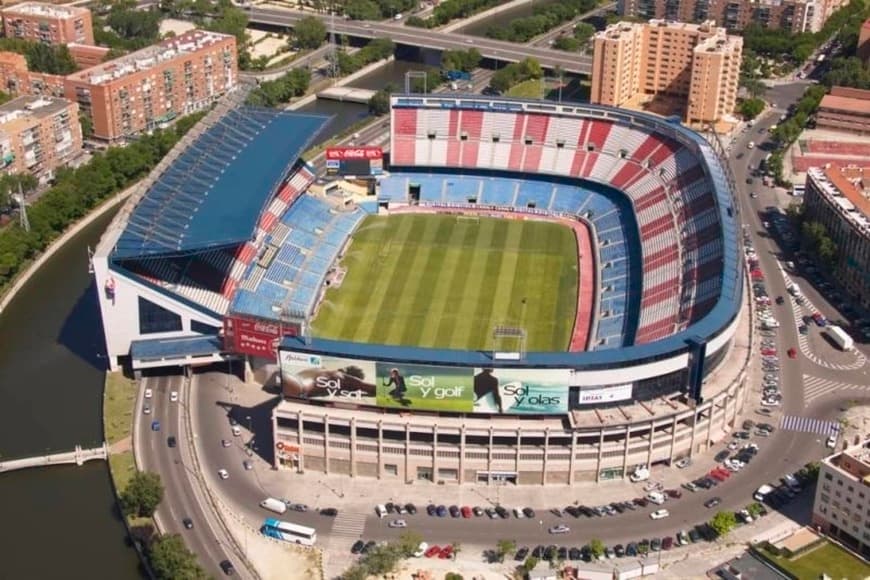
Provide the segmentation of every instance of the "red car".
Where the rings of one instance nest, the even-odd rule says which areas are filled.
[[[433,545],[427,549],[425,553],[425,557],[430,558],[437,557],[441,554],[441,549],[438,545]]]
[[[794,359],[798,358],[797,357],[797,352],[795,348],[789,348],[787,352],[789,358]]]
[[[463,506],[461,509],[461,513],[463,518],[472,518],[474,514],[472,508],[468,506]]]
[[[453,553],[453,547],[450,545],[446,545],[441,549],[439,557],[441,559],[447,559],[452,557]]]
[[[777,351],[775,348],[771,348],[767,347],[769,348],[763,348],[760,353],[764,356],[775,356],[777,355]]]

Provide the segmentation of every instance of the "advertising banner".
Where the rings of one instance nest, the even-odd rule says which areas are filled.
[[[342,402],[372,405],[376,405],[376,371],[374,362],[356,360],[290,351],[280,351],[280,364],[283,396],[289,398],[334,400]]]
[[[558,414],[567,413],[572,371],[565,369],[496,369],[476,368],[474,378],[474,412],[485,413],[520,414]]]
[[[453,412],[472,412],[474,399],[472,369],[398,363],[378,363],[376,365],[377,377],[377,402],[379,406],[412,410],[448,411]]]
[[[624,384],[622,385],[617,385],[586,388],[580,389],[579,393],[578,404],[582,405],[614,402],[632,399],[632,384]]]
[[[383,151],[381,147],[365,146],[367,147],[331,147],[326,149],[325,158],[327,172],[331,174],[364,176],[381,174],[383,170]]]
[[[297,336],[300,329],[299,324],[290,324],[231,316],[224,319],[224,341],[225,349],[232,352],[266,358],[274,362],[278,345],[284,336]]]

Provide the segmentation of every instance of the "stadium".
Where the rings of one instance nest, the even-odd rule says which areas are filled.
[[[327,151],[327,169],[368,178],[367,191],[353,193],[316,180],[316,168],[299,157],[328,119],[241,106],[231,99],[210,113],[137,189],[102,238],[93,259],[110,362],[137,370],[165,366],[193,366],[244,357],[246,369],[281,387],[283,396],[273,411],[274,466],[404,481],[558,483],[627,476],[633,465],[669,462],[705,448],[729,429],[745,399],[740,340],[749,333],[734,182],[714,145],[672,120],[606,107],[472,96],[395,95],[391,98],[389,167],[382,167],[379,148]]]

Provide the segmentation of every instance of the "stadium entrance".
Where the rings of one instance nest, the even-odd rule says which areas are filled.
[[[509,471],[477,471],[477,483],[496,484],[517,484],[517,472]]]

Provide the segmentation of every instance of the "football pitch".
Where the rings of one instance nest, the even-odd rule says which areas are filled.
[[[568,348],[574,324],[578,290],[577,245],[572,229],[552,222],[444,215],[404,214],[391,216],[368,216],[356,232],[341,264],[348,272],[340,287],[329,289],[312,325],[314,336],[370,343],[445,348],[515,350],[518,346],[516,339],[493,340],[493,329],[498,325],[520,327],[526,332],[526,351],[562,351]]]

